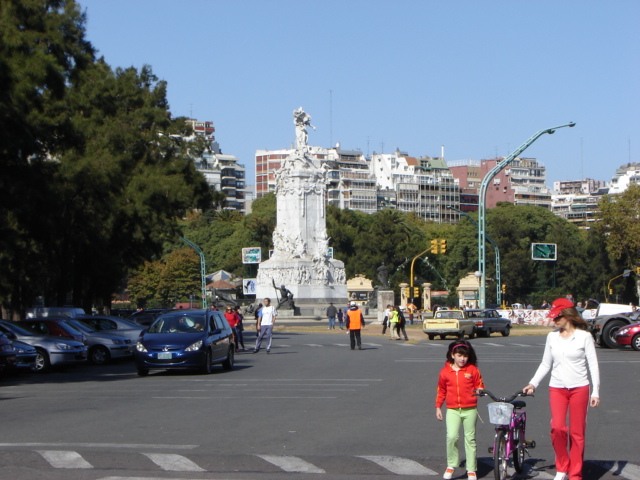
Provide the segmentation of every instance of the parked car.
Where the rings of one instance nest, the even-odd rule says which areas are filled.
[[[428,318],[423,321],[423,332],[428,335],[429,340],[433,340],[437,334],[443,340],[448,336],[455,336],[459,339],[463,339],[466,334],[470,338],[474,338],[475,334],[475,325],[473,321],[469,319],[465,312],[461,310],[438,309],[434,314],[432,318]]]
[[[504,336],[510,335],[511,323],[509,319],[502,317],[498,311],[493,309],[470,309],[466,311],[467,316],[474,321],[477,336],[488,336],[494,332],[500,332]]]
[[[86,335],[76,329],[66,322],[67,317],[46,317],[44,318],[28,319],[19,321],[18,324],[24,328],[36,334],[40,335],[60,337],[78,341],[86,345],[87,341]]]
[[[211,373],[212,365],[220,363],[225,370],[230,370],[234,363],[234,348],[232,330],[221,312],[206,310],[177,310],[159,316],[148,329],[144,331],[136,345],[135,353],[138,375],[143,376],[147,375],[150,369],[200,369],[203,374]]]
[[[11,339],[10,339],[3,334],[0,334],[0,372],[4,372],[6,370],[15,366],[16,360],[16,351],[13,346]]]
[[[142,326],[146,327],[152,324],[158,316],[168,311],[165,309],[149,309],[137,311],[128,317],[128,319]]]
[[[60,317],[67,317],[74,318],[80,315],[85,315],[85,311],[81,308],[73,307],[65,306],[67,307],[35,307],[26,309],[26,318]]]
[[[633,350],[640,351],[640,322],[619,328],[615,335],[616,343],[620,346],[631,346]]]
[[[0,320],[0,331],[12,339],[16,339],[28,344],[36,349],[36,356],[35,363],[31,370],[38,372],[44,372],[48,370],[53,366],[83,363],[87,361],[87,348],[83,343],[58,337],[39,335],[23,328],[15,322]]]
[[[28,344],[19,340],[12,340],[13,346],[16,352],[16,362],[14,366],[15,370],[33,370],[35,366],[37,356],[37,352],[35,348]]]
[[[94,364],[99,365],[106,363],[113,359],[124,358],[130,358],[133,354],[133,342],[127,337],[110,332],[98,332],[77,319],[68,319],[66,322],[87,336],[88,355],[89,361]]]
[[[619,329],[636,322],[640,321],[640,311],[631,312],[631,306],[624,304],[617,304],[599,303],[595,318],[588,319],[587,323],[596,343],[605,348],[618,348],[619,346],[617,342],[616,335]]]
[[[96,331],[101,332],[120,335],[129,338],[134,346],[145,327],[136,323],[121,317],[101,315],[94,315],[92,316],[82,316],[75,319],[83,324]]]

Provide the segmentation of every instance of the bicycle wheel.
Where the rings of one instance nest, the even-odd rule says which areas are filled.
[[[521,424],[520,426],[516,427],[514,431],[514,440],[515,448],[512,453],[514,467],[517,473],[522,473],[524,464],[526,446],[524,432]]]
[[[494,459],[494,472],[495,480],[506,480],[507,476],[507,469],[508,459],[506,453],[506,443],[505,432],[502,430],[496,433],[493,453]]]

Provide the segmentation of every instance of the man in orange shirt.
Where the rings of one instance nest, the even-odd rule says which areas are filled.
[[[356,302],[351,302],[349,310],[346,313],[346,327],[349,332],[351,350],[354,350],[357,342],[358,349],[362,351],[361,342],[361,330],[366,326],[362,312],[357,306]]]

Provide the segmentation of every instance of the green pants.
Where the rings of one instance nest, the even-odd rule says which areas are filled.
[[[458,467],[460,464],[458,448],[459,431],[462,424],[464,432],[464,438],[466,461],[466,470],[469,472],[476,472],[477,465],[476,452],[476,426],[478,414],[476,406],[471,408],[449,409],[446,410],[446,432],[447,466],[452,467]]]

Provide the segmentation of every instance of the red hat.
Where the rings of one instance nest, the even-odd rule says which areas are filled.
[[[558,298],[552,303],[552,307],[549,312],[546,318],[555,318],[560,315],[562,310],[573,307],[575,306],[573,302],[565,298]]]

